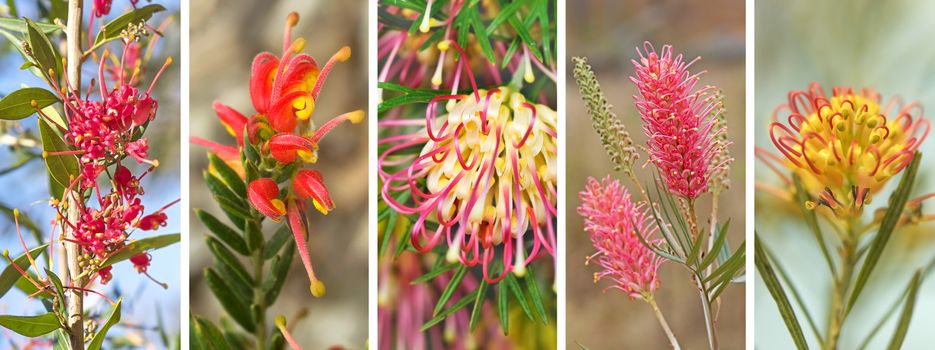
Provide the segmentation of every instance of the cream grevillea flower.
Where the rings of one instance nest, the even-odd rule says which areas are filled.
[[[552,221],[556,214],[557,149],[556,112],[547,106],[528,102],[520,93],[506,87],[489,90],[475,90],[474,94],[439,96],[432,100],[426,111],[425,127],[414,134],[389,137],[380,142],[393,144],[380,156],[383,199],[388,204],[402,214],[419,214],[411,232],[412,244],[418,251],[426,252],[436,246],[445,232],[448,245],[447,259],[471,266],[482,263],[485,279],[492,283],[501,280],[508,271],[523,276],[527,264],[536,258],[541,248],[554,255],[555,238]],[[503,272],[499,277],[492,277],[491,267],[497,246],[501,248]],[[407,148],[421,146],[419,156],[395,157],[396,153]],[[382,169],[407,162],[412,162],[393,174]],[[437,115],[438,102],[448,100],[446,107],[447,114]],[[396,199],[403,190],[412,192],[409,200],[401,202]],[[382,125],[412,125],[411,121],[384,121]],[[526,241],[532,241],[531,252],[526,252]]]

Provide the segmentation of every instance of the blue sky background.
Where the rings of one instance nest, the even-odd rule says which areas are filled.
[[[161,165],[154,174],[147,175],[142,184],[146,191],[143,202],[149,213],[178,198],[180,194],[179,137],[180,112],[179,101],[179,1],[157,1],[169,10],[155,15],[149,24],[156,26],[169,16],[174,18],[156,49],[147,69],[148,75],[141,83],[142,90],[148,87],[151,78],[168,55],[172,55],[176,62],[160,78],[154,90],[154,94],[160,105],[156,120],[150,127],[147,134],[150,140],[150,155],[160,160]],[[172,339],[179,334],[180,302],[180,245],[176,244],[152,253],[152,264],[148,272],[158,280],[168,283],[169,288],[165,290],[134,270],[129,262],[119,263],[113,270],[114,279],[106,286],[94,288],[112,297],[122,294],[124,301],[121,323],[132,327],[114,327],[110,334],[132,337],[139,334],[159,348],[163,346],[157,333],[150,331],[138,332],[136,325],[146,329],[155,329],[157,322],[157,311],[164,322],[164,329]],[[7,189],[0,196],[0,204],[13,208],[18,208],[42,228],[47,240],[54,211],[47,203],[49,196],[44,162],[35,160],[25,166],[0,177],[0,188]],[[26,71],[18,70],[23,58],[15,51],[3,50],[0,56],[0,95],[5,95],[23,85],[46,87],[44,83]],[[0,299],[0,314],[29,315],[42,311],[42,305],[36,300],[28,300],[22,292],[14,289]],[[18,256],[23,250],[17,238],[12,222],[4,217],[0,219],[0,247],[10,250],[11,255]],[[154,235],[180,232],[180,209],[177,205],[166,211],[169,217],[168,226],[157,232],[138,232],[133,235],[138,239]],[[34,1],[16,1],[20,16],[35,18],[39,12]],[[108,312],[109,307],[102,298],[91,296],[86,299],[86,308],[94,313]],[[130,10],[129,0],[115,0],[109,19]],[[0,168],[5,168],[17,159],[7,147],[0,150]],[[23,345],[24,339],[8,332],[0,334],[0,348],[9,347],[8,340]],[[36,130],[36,117],[30,117],[21,123],[26,129]],[[32,236],[24,233],[28,247],[38,245]],[[84,68],[85,78],[97,69],[87,64]],[[0,38],[0,45],[8,47],[9,41]],[[135,162],[125,161],[125,165],[132,167]],[[140,6],[149,4],[141,1]],[[9,15],[0,10],[3,16]]]

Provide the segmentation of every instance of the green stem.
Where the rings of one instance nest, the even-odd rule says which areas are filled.
[[[674,334],[665,319],[652,294],[647,294],[643,297],[652,308],[661,326],[666,334],[671,345],[675,350],[680,350],[681,348]]]
[[[854,269],[857,262],[857,242],[853,234],[855,231],[855,224],[851,221],[846,223],[846,234],[842,241],[842,246],[840,250],[841,265],[838,276],[835,279],[831,303],[831,310],[829,316],[829,321],[826,337],[827,341],[824,347],[825,350],[835,350],[838,346],[838,342],[845,317],[843,305],[849,289]]]

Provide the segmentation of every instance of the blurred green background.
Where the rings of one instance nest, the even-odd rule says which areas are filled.
[[[293,37],[303,36],[307,42],[305,50],[322,66],[341,46],[348,45],[352,50],[352,59],[336,65],[324,86],[313,118],[320,125],[338,114],[367,107],[367,61],[366,10],[364,0],[349,0],[338,3],[322,1],[283,1],[210,0],[190,2],[191,44],[191,135],[231,144],[232,139],[218,121],[211,105],[216,99],[248,115],[254,113],[250,98],[248,81],[253,57],[264,50],[281,56],[283,30],[287,14],[293,10],[300,14],[300,21],[293,31]],[[367,124],[341,125],[324,138],[320,146],[319,162],[313,167],[321,172],[336,204],[336,209],[327,216],[311,215],[309,250],[316,273],[329,289],[325,298],[315,299],[309,294],[307,278],[299,258],[295,258],[290,276],[277,302],[270,310],[270,315],[283,314],[290,318],[300,309],[306,308],[310,315],[294,326],[293,334],[306,349],[322,349],[338,344],[351,349],[363,349],[367,335],[367,225]],[[204,244],[204,227],[192,216],[191,224],[190,301],[192,311],[217,321],[221,308],[203,281],[202,269],[211,263],[211,256]],[[206,149],[193,145],[190,150],[191,206],[215,213],[221,212],[207,191],[201,174],[207,165]],[[266,234],[272,234],[272,227],[267,225]]]
[[[721,222],[731,217],[731,229],[728,238],[734,248],[744,239],[745,213],[743,180],[745,171],[744,152],[745,41],[744,0],[687,1],[643,1],[591,0],[568,5],[567,24],[567,52],[569,56],[587,56],[599,79],[603,90],[637,144],[645,144],[645,139],[632,97],[636,90],[629,78],[633,71],[630,59],[638,57],[634,49],[648,39],[660,51],[663,44],[673,44],[676,52],[684,54],[688,61],[697,56],[703,59],[691,67],[692,72],[707,70],[700,83],[715,85],[725,91],[731,155],[736,158],[729,172],[733,185],[720,199]],[[620,172],[614,172],[586,113],[571,72],[571,60],[567,72],[567,127],[565,135],[567,142],[567,244],[567,347],[577,349],[576,341],[592,349],[661,349],[670,347],[648,304],[632,300],[617,290],[602,292],[609,282],[592,283],[596,266],[584,266],[584,257],[595,252],[575,209],[580,205],[578,194],[584,187],[587,177],[601,178],[609,174],[631,187]],[[670,263],[660,267],[661,288],[656,291],[656,299],[683,348],[701,349],[707,346],[702,310],[697,293],[685,269]],[[745,329],[744,321],[745,307],[744,284],[729,287],[723,295],[718,321],[720,341],[723,349],[743,349]],[[653,180],[648,167],[638,171],[644,184]],[[708,213],[709,195],[700,200],[699,213]],[[648,158],[641,154],[640,165]]]
[[[935,12],[935,2],[902,0],[890,1],[842,1],[769,0],[756,2],[755,120],[754,131],[757,146],[776,152],[767,135],[771,111],[785,101],[789,90],[805,90],[810,82],[820,82],[829,93],[832,86],[874,87],[886,99],[897,94],[907,101],[918,100],[924,108],[935,106],[935,47],[932,43],[935,27],[930,15]],[[765,194],[756,196],[756,229],[787,271],[815,317],[821,331],[826,327],[831,289],[828,273],[817,245],[797,214],[774,197]],[[844,326],[840,349],[856,348],[880,318],[905,289],[914,270],[935,258],[935,225],[931,223],[896,231],[870,280],[869,285]],[[758,350],[788,349],[794,346],[772,299],[758,277],[755,288],[755,335]],[[930,330],[935,324],[935,284],[927,280],[921,287],[912,323],[902,349],[930,349],[934,338]],[[930,175],[935,169],[935,143],[930,136],[921,147],[923,159],[912,197],[935,191],[935,182]],[[883,348],[889,342],[896,322],[893,317],[870,344],[869,349]],[[778,185],[778,178],[762,163],[758,163],[755,170],[757,181]],[[899,179],[894,179],[877,197],[873,208],[883,205]],[[818,346],[807,326],[802,325],[811,346]],[[932,213],[930,202],[926,212]]]

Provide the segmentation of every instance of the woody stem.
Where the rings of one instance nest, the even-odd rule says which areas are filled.
[[[842,238],[842,245],[839,252],[840,256],[840,264],[839,275],[835,277],[832,299],[826,338],[827,342],[823,348],[827,350],[834,350],[838,348],[838,341],[845,318],[846,314],[844,307],[845,299],[849,290],[854,269],[857,262],[857,242],[855,238],[856,224],[853,220],[849,220],[846,224],[847,226],[845,230],[847,236]]]
[[[81,35],[83,4],[83,0],[68,0],[68,10],[66,30],[66,44],[67,74],[72,91],[81,91]],[[83,297],[84,292],[78,289],[69,289],[65,291],[67,302],[67,321],[69,340],[71,350],[84,350]],[[82,273],[79,261],[81,254],[81,248],[78,244],[65,240],[63,244],[65,248],[64,256],[66,260],[65,268],[73,286],[84,286],[86,278]],[[78,202],[74,194],[65,194],[66,211],[64,220],[70,223],[77,223],[80,214]],[[62,225],[65,238],[75,238],[74,225]]]
[[[681,350],[680,346],[674,334],[670,328],[660,309],[654,299],[654,297],[651,293],[643,297],[652,308],[661,326],[666,334],[671,345],[674,350]]]

